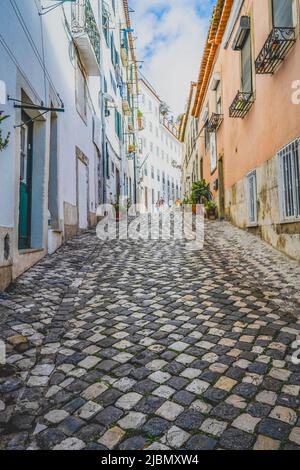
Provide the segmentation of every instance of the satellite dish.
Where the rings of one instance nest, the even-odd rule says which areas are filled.
[[[6,103],[6,85],[4,81],[0,80],[0,104],[5,105]]]

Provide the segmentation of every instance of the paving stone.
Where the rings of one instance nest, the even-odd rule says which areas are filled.
[[[236,385],[237,381],[232,379],[225,376],[223,376],[215,383],[214,387],[218,388],[222,390],[228,391],[228,392]]]
[[[210,385],[210,384],[204,381],[198,379],[194,379],[186,388],[186,390],[195,394],[200,395],[206,391]]]
[[[267,404],[271,405],[275,405],[277,399],[277,395],[275,392],[269,391],[261,391],[255,397],[258,402]]]
[[[98,441],[98,442],[106,447],[106,448],[111,449],[115,448],[116,445],[121,441],[125,434],[125,431],[120,428],[116,426],[107,431]]]
[[[256,427],[261,420],[260,418],[256,418],[246,413],[244,413],[239,416],[232,422],[232,426],[249,433],[254,433]]]
[[[275,406],[277,407],[273,408],[269,416],[272,418],[277,419],[286,423],[293,425],[297,422],[297,416],[296,412],[289,408],[284,407],[280,406]]]
[[[102,408],[102,406],[92,401],[89,401],[85,403],[76,413],[81,419],[88,420],[90,419],[98,413]]]
[[[280,446],[280,441],[261,435],[259,435],[256,442],[255,441],[254,450],[270,451],[273,450],[278,450]]]
[[[300,427],[296,427],[294,428],[293,428],[289,436],[289,440],[294,443],[300,446]]]
[[[190,409],[186,411],[185,411],[177,418],[176,423],[178,426],[188,430],[192,430],[199,429],[204,419],[203,415],[198,411],[194,409]]]
[[[116,407],[126,410],[130,410],[131,409],[142,399],[142,395],[139,394],[134,392],[131,392],[121,396],[116,402]]]
[[[146,445],[146,441],[143,437],[139,436],[134,436],[122,442],[122,443],[119,447],[120,450],[131,450],[129,451],[138,450],[142,450]]]
[[[147,417],[145,414],[131,411],[128,414],[118,421],[118,424],[121,428],[126,429],[137,429],[141,427],[146,421]]]
[[[189,433],[188,433],[176,426],[172,426],[163,437],[162,436],[161,442],[174,449],[182,447],[185,442],[189,439],[190,435]]]
[[[108,389],[108,386],[105,384],[98,382],[100,383],[97,383],[93,384],[83,391],[85,392],[82,393],[82,397],[86,399],[87,400],[91,400],[95,399]]]
[[[286,438],[289,432],[289,425],[281,421],[270,418],[264,418],[259,425],[258,430],[259,433],[275,439],[282,440]]]
[[[124,412],[121,410],[117,408],[112,406],[108,406],[103,410],[95,417],[95,421],[99,422],[101,425],[109,427],[120,419]]]
[[[166,401],[156,412],[157,415],[170,421],[174,421],[180,413],[181,414],[184,410],[184,408],[180,405],[177,404],[170,401]]]
[[[216,436],[221,436],[227,427],[227,423],[223,421],[221,421],[211,418],[207,418],[202,424],[200,428],[200,430],[204,432],[205,433]]]
[[[213,407],[209,404],[201,400],[196,400],[191,404],[191,408],[203,414],[209,414]]]
[[[250,449],[254,446],[255,437],[252,435],[241,430],[233,428],[229,428],[223,433],[219,443],[222,448],[229,450],[245,450]]]
[[[170,424],[170,422],[164,419],[157,417],[153,417],[155,418],[152,418],[148,421],[146,423],[142,428],[143,432],[151,436],[157,436],[161,435],[169,428]]]
[[[55,424],[59,423],[65,419],[68,415],[68,414],[66,411],[62,410],[53,410],[51,411],[45,415],[45,419],[49,422],[53,424]]]
[[[80,450],[84,448],[85,447],[85,443],[79,439],[74,437],[69,437],[71,438],[64,439],[61,443],[54,446],[54,450]]]
[[[185,447],[186,447],[187,450],[198,450],[196,451],[203,450],[212,450],[216,447],[217,443],[218,442],[214,439],[205,435],[201,434],[197,434],[192,437],[188,441]]]
[[[220,404],[213,408],[211,415],[214,416],[223,420],[230,421],[237,417],[241,410],[227,403],[220,403]]]

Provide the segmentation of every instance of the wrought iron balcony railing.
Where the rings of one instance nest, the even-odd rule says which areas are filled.
[[[274,27],[267,39],[264,45],[255,62],[256,74],[273,74],[276,69],[283,60],[296,41],[295,28],[291,27]]]
[[[244,118],[252,106],[254,102],[254,96],[252,92],[241,92],[239,90],[229,110],[229,116],[235,118]]]
[[[73,37],[88,73],[91,75],[99,75],[100,71],[100,35],[97,23],[89,0],[79,0],[72,7],[72,29]]]
[[[220,126],[223,120],[223,114],[213,113],[212,114],[207,126],[209,132],[212,133],[216,131]]]

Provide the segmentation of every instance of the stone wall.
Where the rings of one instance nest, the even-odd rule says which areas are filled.
[[[226,191],[225,197],[226,213],[226,218],[235,225],[241,228],[247,229],[260,236],[267,242],[277,249],[300,262],[300,221],[284,223],[281,220],[279,195],[278,184],[278,174],[277,157],[275,156],[260,166],[256,168],[257,182],[257,198],[258,222],[256,226],[249,226],[248,221],[248,215],[246,185],[246,177],[239,181]]]

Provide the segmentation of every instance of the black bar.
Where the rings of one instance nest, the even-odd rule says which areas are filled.
[[[57,112],[63,112],[66,110],[63,108],[52,108],[40,106],[30,105],[22,105],[14,104],[14,107],[20,109],[27,109],[41,111],[47,111],[52,112],[50,111]]]

